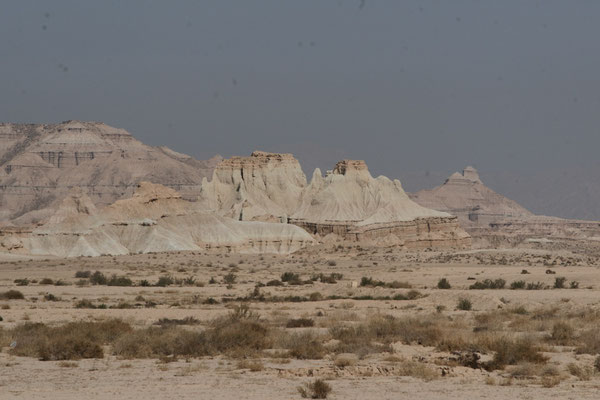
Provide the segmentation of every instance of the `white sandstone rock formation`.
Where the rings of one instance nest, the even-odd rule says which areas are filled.
[[[76,193],[63,201],[61,206],[47,223],[35,229],[21,241],[31,255],[52,255],[62,257],[90,256],[189,250],[202,251],[234,251],[240,253],[272,253],[285,254],[293,252],[314,242],[311,236],[303,230],[295,226],[275,223],[236,221],[199,208],[198,204],[186,201],[174,190],[160,185],[142,182],[131,198],[120,200],[102,209],[97,210],[85,194]]]
[[[301,193],[306,185],[306,178],[297,160],[290,154],[281,154],[256,151],[249,157],[234,157],[221,161],[214,170],[212,181],[203,180],[199,201],[206,207],[223,215],[237,220],[286,222],[288,216],[295,211],[298,206]]]
[[[469,236],[457,226],[456,218],[448,214],[425,208],[411,201],[403,190],[399,181],[393,181],[385,177],[372,178],[364,162],[347,160],[338,163],[333,171],[324,178],[317,169],[308,185],[298,162],[292,155],[261,152],[256,151],[249,157],[235,157],[223,161],[217,165],[211,182],[204,181],[199,199],[202,205],[223,215],[240,220],[276,221],[300,226],[320,239],[326,241],[338,240],[369,241],[382,245],[401,245],[417,247],[450,246],[463,247],[469,245]]]
[[[383,176],[374,179],[370,174],[364,161],[345,160],[337,163],[333,171],[323,178],[318,168],[314,173],[312,181],[303,192],[300,208],[289,219],[290,223],[295,224],[320,237],[335,234],[347,240],[360,241],[369,241],[383,245],[402,245],[408,247],[469,247],[471,238],[457,225],[456,218],[447,213],[432,210],[421,206],[410,200],[397,179],[393,181]]]

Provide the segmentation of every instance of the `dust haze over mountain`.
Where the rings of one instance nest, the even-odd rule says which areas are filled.
[[[309,176],[314,168],[330,169],[333,159],[365,159],[373,173],[401,179],[409,192],[441,184],[449,174],[471,164],[477,167],[487,185],[537,213],[571,217],[600,219],[597,150],[600,145],[600,79],[600,53],[598,47],[600,3],[585,1],[455,1],[451,2],[374,0],[360,1],[170,1],[10,1],[3,3],[0,16],[1,53],[0,122],[50,123],[73,119],[102,121],[126,129],[146,144],[167,146],[202,160],[219,153],[224,156],[248,154],[257,149],[294,153]],[[426,180],[416,179],[432,170]]]

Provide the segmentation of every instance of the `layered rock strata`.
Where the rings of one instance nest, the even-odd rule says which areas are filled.
[[[110,204],[119,198],[131,195],[140,181],[145,180],[166,185],[181,192],[183,198],[194,199],[198,196],[202,179],[211,174],[220,157],[203,162],[164,147],[158,148],[147,146],[137,140],[126,131],[96,122],[67,121],[59,124],[0,124],[0,221],[11,221],[16,224],[25,224],[40,221],[52,214],[72,188],[77,187],[87,194],[94,204],[101,206]]]
[[[470,246],[470,237],[458,226],[457,219],[449,214],[428,209],[417,204],[409,199],[398,180],[393,181],[383,176],[372,178],[364,161],[345,160],[337,163],[334,169],[324,177],[318,169],[314,173],[311,182],[303,192],[300,208],[289,218],[289,222],[302,227],[312,234],[324,237],[332,234],[349,241],[372,242],[376,244],[398,245],[410,248],[447,247],[455,247],[462,248]]]
[[[469,236],[458,226],[455,218],[448,214],[427,209],[411,201],[403,190],[399,181],[392,181],[384,177],[372,178],[364,161],[346,160],[340,162],[324,177],[316,170],[309,185],[298,162],[292,155],[256,151],[249,157],[235,157],[223,161],[217,165],[211,182],[204,181],[199,201],[204,206],[225,216],[240,220],[278,221],[299,226],[320,239],[358,241],[384,245],[399,245],[409,247],[464,247],[470,244]]]
[[[298,207],[300,196],[307,183],[299,163],[291,154],[281,154],[256,151],[249,157],[234,157],[221,161],[216,167],[210,182],[204,179],[199,199],[204,206],[230,218],[248,221],[264,221],[285,222],[290,214]]]
[[[600,241],[600,222],[590,221],[571,220],[553,217],[535,215],[517,203],[495,192],[484,185],[475,169],[471,167],[466,167],[462,174],[457,172],[451,175],[444,184],[433,189],[420,191],[411,195],[412,199],[423,206],[457,215],[461,225],[473,238],[479,246],[513,246],[530,243],[543,243],[555,241],[566,241],[585,240]]]

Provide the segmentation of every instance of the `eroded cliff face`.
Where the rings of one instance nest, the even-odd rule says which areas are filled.
[[[145,180],[166,185],[179,191],[185,198],[194,199],[199,195],[202,178],[209,176],[220,157],[203,162],[165,148],[158,148],[147,146],[137,140],[126,131],[96,122],[67,121],[59,124],[0,124],[0,221],[10,221],[17,224],[36,223],[50,216],[72,187],[78,187],[98,206],[107,205],[124,196],[130,196],[140,181]]]
[[[199,200],[206,208],[214,210],[222,215],[238,220],[253,221],[264,221],[285,222],[288,216],[297,208],[301,193],[306,186],[306,178],[297,160],[290,154],[281,154],[256,151],[249,157],[234,157],[222,161],[216,166],[212,180],[203,182]]]
[[[372,178],[364,161],[357,160],[341,160],[324,178],[317,169],[308,185],[298,162],[292,155],[261,152],[256,151],[249,157],[235,157],[223,161],[216,167],[212,181],[203,183],[200,203],[206,208],[235,219],[259,221],[278,221],[299,226],[319,239],[369,242],[379,245],[399,245],[409,247],[464,247],[470,245],[470,238],[458,225],[454,216],[422,207],[410,200],[397,180],[393,181],[385,177]]]
[[[312,181],[303,192],[301,204],[297,211],[289,218],[289,222],[302,227],[309,232],[322,238],[333,235],[347,241],[370,242],[377,245],[396,245],[411,248],[446,248],[453,247],[462,248],[470,246],[470,237],[458,225],[457,219],[449,214],[428,209],[415,203],[406,195],[399,181],[394,181],[382,176],[375,178],[371,176],[364,161],[356,160],[344,160],[337,163],[332,171],[323,178],[319,170],[315,171]]]

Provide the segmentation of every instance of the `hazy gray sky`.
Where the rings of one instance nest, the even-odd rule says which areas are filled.
[[[245,155],[255,149],[295,152],[308,170],[315,166],[330,167],[340,158],[364,158],[374,173],[398,177],[401,171],[456,170],[472,163],[485,170],[529,170],[589,163],[597,160],[600,146],[600,0],[407,1],[401,0],[294,0],[135,1],[58,0],[48,1],[4,0],[0,6],[0,120],[6,122],[55,122],[68,119],[98,120],[127,129],[147,144],[165,145],[203,159],[216,153]]]

